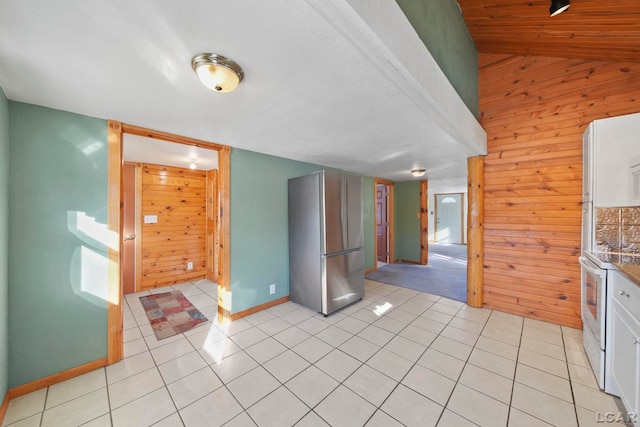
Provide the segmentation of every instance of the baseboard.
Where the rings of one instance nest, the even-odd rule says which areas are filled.
[[[291,299],[287,296],[253,307],[248,309],[231,315],[227,318],[232,321],[233,321],[264,310],[277,305],[287,302]]]
[[[81,375],[103,367],[107,366],[107,357],[60,372],[16,387],[9,389],[5,398],[6,401],[19,397],[38,390],[64,381]]]
[[[0,406],[0,425],[3,425],[4,418],[8,407],[9,401],[10,400],[8,392],[7,392],[2,403],[2,406]]]
[[[373,267],[369,269],[364,271],[364,273],[365,275],[377,270],[377,267]]]
[[[422,265],[420,261],[416,261],[403,259],[400,259],[396,262],[408,264]]]

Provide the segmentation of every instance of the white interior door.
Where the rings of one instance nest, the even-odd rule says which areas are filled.
[[[436,194],[436,233],[435,238],[437,242],[462,244],[462,214],[463,210],[461,193],[452,193],[450,194]]]

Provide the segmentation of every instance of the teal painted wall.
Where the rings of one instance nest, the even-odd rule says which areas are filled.
[[[8,293],[8,251],[9,191],[9,103],[2,88],[0,88],[0,403],[4,400],[8,387],[8,355],[9,349],[8,338],[9,316]]]
[[[9,102],[9,248],[9,297],[11,313],[9,328],[9,388],[105,357],[107,353],[106,253],[107,193],[107,125],[103,120],[16,102]]]
[[[234,148],[231,155],[231,271],[232,313],[236,313],[289,295],[288,234],[288,179],[321,170],[323,166],[305,163]],[[373,178],[363,177],[364,216],[365,227],[365,259],[366,268],[372,268],[374,263],[373,244]],[[269,294],[269,285],[276,283],[276,292],[273,296]]]
[[[394,255],[396,259],[420,262],[420,222],[417,215],[420,211],[420,190],[419,181],[407,181],[405,182],[396,182],[394,186],[394,228],[395,240]]]
[[[395,0],[439,66],[468,108],[478,119],[479,115],[478,68],[478,53],[456,1],[451,0],[426,1],[422,0]]]

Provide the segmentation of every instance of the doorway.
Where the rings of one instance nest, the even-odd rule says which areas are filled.
[[[230,249],[228,244],[230,236],[229,208],[230,204],[230,147],[129,125],[114,121],[108,121],[108,140],[109,144],[108,175],[109,188],[108,193],[108,229],[119,240],[125,236],[123,216],[124,199],[123,176],[123,144],[124,134],[137,136],[214,151],[218,153],[217,192],[216,196],[218,209],[212,212],[211,221],[216,228],[215,233],[214,246],[206,249],[213,252],[216,262],[219,294],[230,294],[230,288]],[[108,252],[109,266],[108,308],[107,314],[108,332],[107,363],[111,364],[123,359],[123,315],[122,310],[123,288],[123,255],[122,240],[119,244],[111,245]],[[228,318],[230,312],[225,301],[218,303],[218,317],[222,320]]]
[[[217,177],[218,155],[217,151],[135,135],[125,134],[123,140],[123,209],[122,214],[123,230],[121,238],[121,262],[123,291],[124,295],[207,278],[213,282],[217,282],[215,244],[216,229],[215,213],[217,205]]]
[[[393,182],[381,179],[374,179],[376,199],[375,219],[376,229],[375,248],[377,267],[393,262]]]
[[[463,193],[447,193],[443,194],[435,194],[435,230],[434,237],[436,242],[443,243],[463,244],[463,232],[464,202]]]

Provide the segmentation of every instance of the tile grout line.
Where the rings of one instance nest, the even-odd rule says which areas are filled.
[[[256,362],[257,366],[230,381],[230,383],[256,369],[261,367],[277,382],[278,386],[261,398],[246,408],[242,405],[228,387],[228,383],[222,380],[215,371],[207,360],[204,360],[206,366],[201,369],[207,368],[212,370],[217,379],[221,382],[222,386],[189,403],[185,408],[204,398],[220,388],[225,387],[226,391],[230,394],[242,410],[226,423],[230,423],[237,418],[244,412],[253,422],[258,423],[250,414],[248,410],[271,395],[282,386],[287,390],[308,409],[302,417],[295,422],[299,422],[306,417],[312,412],[321,419],[323,419],[315,410],[318,406],[328,398],[338,387],[343,386],[347,389],[366,402],[374,406],[374,410],[367,420],[368,423],[375,415],[377,411],[381,411],[392,419],[401,422],[381,408],[399,387],[413,369],[418,365],[426,369],[431,370],[431,368],[419,364],[419,361],[429,349],[440,352],[442,352],[431,347],[436,340],[442,337],[460,344],[468,345],[471,349],[468,356],[463,360],[442,351],[443,354],[464,362],[461,370],[458,375],[451,393],[449,395],[445,404],[441,405],[429,397],[405,385],[408,389],[425,398],[435,403],[443,408],[438,417],[437,423],[441,421],[444,414],[456,388],[461,384],[460,380],[467,366],[471,365],[480,369],[487,370],[484,368],[473,364],[469,362],[471,355],[475,349],[481,350],[477,345],[483,334],[491,325],[489,324],[495,311],[491,311],[482,324],[480,331],[474,341],[473,345],[469,345],[462,341],[443,335],[445,330],[450,327],[463,332],[475,335],[475,333],[452,324],[454,320],[458,319],[470,322],[475,324],[479,323],[458,316],[465,310],[465,305],[457,308],[455,314],[443,313],[437,310],[432,311],[448,315],[450,318],[446,323],[442,323],[444,326],[426,346],[422,343],[401,335],[405,330],[442,300],[442,296],[434,301],[428,300],[431,304],[426,308],[416,315],[415,312],[402,310],[402,306],[407,303],[414,300],[420,294],[414,294],[398,305],[393,311],[410,315],[412,320],[408,321],[406,319],[400,320],[394,317],[387,317],[402,324],[402,327],[395,332],[382,328],[385,332],[391,333],[391,338],[387,340],[384,344],[380,346],[376,343],[364,337],[359,335],[367,328],[374,325],[379,319],[372,321],[366,321],[354,315],[362,310],[369,310],[370,305],[385,299],[403,289],[400,288],[385,295],[370,292],[376,296],[367,301],[367,305],[360,309],[346,314],[342,320],[350,318],[367,324],[363,328],[354,333],[337,325],[338,322],[328,323],[320,330],[314,333],[308,331],[297,326],[301,321],[296,324],[288,322],[287,328],[274,334],[266,332],[259,327],[268,321],[276,319],[281,319],[286,313],[276,315],[270,314],[274,318],[257,323],[248,322],[249,326],[232,335],[227,335],[227,331],[221,331],[225,338],[235,343],[232,337],[244,331],[254,328],[264,333],[266,337],[244,348],[238,345],[239,349],[243,354]],[[337,383],[336,387],[330,390],[321,400],[311,407],[304,401],[291,389],[287,385],[288,382],[308,369],[313,366],[325,374],[331,376],[315,365],[334,350],[338,350],[343,354],[358,361],[358,367],[345,378]],[[424,347],[420,354],[415,360],[411,360],[411,365],[401,377],[398,381],[394,379],[374,367],[366,364],[371,359],[390,343],[399,337],[412,343]],[[346,382],[364,365],[384,376],[396,382],[394,386],[379,405],[372,403],[356,391],[347,386]],[[264,364],[287,351],[290,351],[305,361],[309,365],[299,372],[285,382],[280,381],[277,377],[264,367]],[[129,301],[126,299],[125,303],[131,313],[131,316],[139,333],[145,345],[146,350],[129,356],[130,357],[136,356],[147,352],[153,362],[153,366],[157,371],[161,378],[163,386],[171,399],[175,409],[171,414],[161,420],[155,421],[157,423],[162,421],[177,414],[183,425],[185,423],[173,397],[169,391],[169,385],[166,381],[160,370],[160,366],[157,362],[152,352],[150,345],[142,331],[143,325],[138,324],[136,317],[130,307]],[[294,347],[308,340],[312,337],[331,347],[331,350],[319,359],[311,362],[294,350]],[[517,373],[520,363],[520,355],[523,350],[522,346],[525,335],[525,329],[528,327],[547,333],[544,328],[538,328],[534,325],[527,325],[527,319],[522,317],[516,355],[514,363],[514,368],[510,398],[507,410],[507,423],[511,416],[512,409],[518,409],[512,406]],[[273,339],[287,349],[281,352],[261,363],[250,354],[246,349],[268,339]],[[369,343],[378,347],[374,352],[363,360],[353,356],[339,347],[355,337],[364,340]],[[573,408],[577,423],[579,423],[578,408],[575,398],[574,383],[569,368],[569,362],[567,342],[568,336],[560,326],[560,335],[562,342],[562,349],[564,356],[564,366],[567,370],[567,375],[571,392]],[[293,345],[284,344],[276,339],[275,335],[291,328],[295,328],[309,335],[303,340]],[[319,334],[333,326],[339,329],[350,335],[350,337],[336,346],[328,342],[317,336]],[[102,367],[103,371],[109,415],[110,423],[114,424],[110,387],[107,374],[107,367]],[[47,409],[46,406],[50,398],[50,386],[47,387],[42,412],[40,412],[40,420],[39,425],[43,426],[45,412],[51,408]],[[182,338],[188,342],[191,349],[189,353],[194,352],[202,357],[199,351],[189,337],[182,333]],[[564,377],[555,374],[542,369],[535,366],[522,363],[529,368],[545,372],[556,377],[564,379]],[[490,395],[471,387],[469,388],[498,402],[504,403]],[[552,397],[557,397],[537,388],[518,382],[539,392]],[[540,340],[534,336],[531,339],[549,344],[555,344],[545,340]],[[84,422],[88,423],[102,417],[107,414],[103,414]],[[152,393],[149,392],[125,404],[126,405]],[[169,363],[184,355],[171,358],[162,364]],[[522,412],[533,418],[543,421],[539,418],[524,411]],[[386,349],[398,357],[404,358],[399,353]],[[215,323],[211,322],[211,327],[221,330]],[[206,295],[213,298],[202,289],[198,287],[202,294]],[[316,319],[315,315],[311,315],[304,320]],[[490,351],[483,350],[494,356],[500,356]],[[426,317],[429,321],[440,323],[439,321]],[[93,392],[88,392],[71,400],[73,400]],[[431,331],[420,328],[416,326],[420,330],[432,333]],[[465,419],[468,419],[455,412],[451,412]],[[130,377],[126,377],[114,383],[115,384]],[[152,350],[156,350],[164,346],[157,346]],[[64,402],[53,407],[57,407],[68,402]],[[534,350],[530,350],[537,354],[542,354]],[[487,371],[497,375],[503,376],[491,371]],[[486,338],[494,340],[496,339],[485,336]],[[496,340],[507,344],[509,343],[500,340]],[[143,370],[142,372],[152,369],[151,368]],[[165,344],[170,346],[173,342]],[[287,313],[297,309],[295,308]],[[134,375],[140,374],[140,371]],[[159,388],[151,392],[161,389]]]

